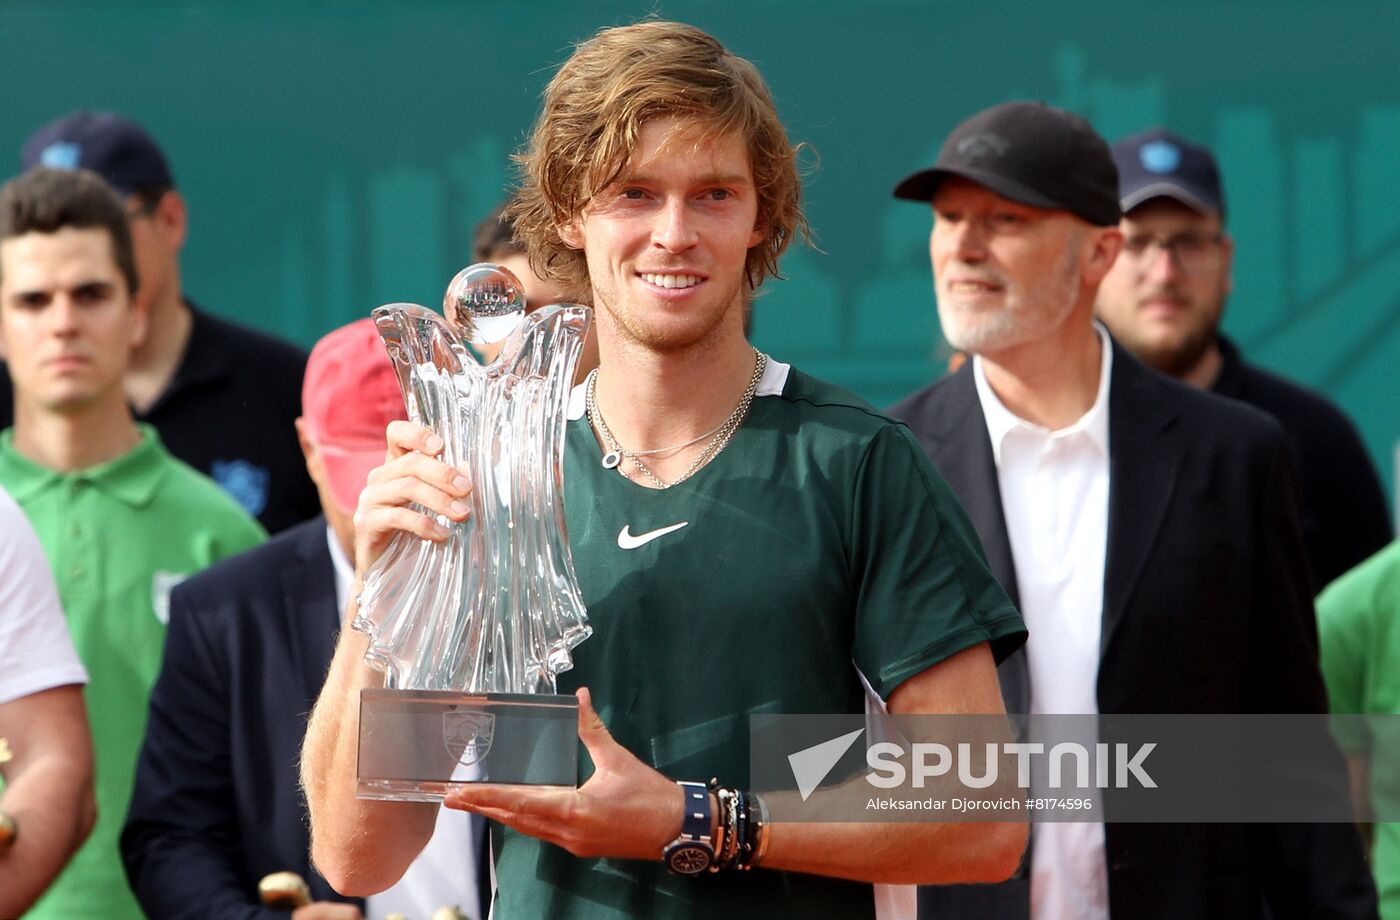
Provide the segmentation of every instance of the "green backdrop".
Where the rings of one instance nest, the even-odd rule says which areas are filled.
[[[1389,2],[1067,0],[1036,2],[750,0],[746,2],[412,2],[72,3],[0,3],[0,151],[13,151],[38,124],[75,107],[119,109],[146,124],[166,149],[193,214],[185,267],[187,291],[206,308],[309,344],[322,332],[389,300],[438,304],[447,279],[469,259],[470,228],[503,195],[508,159],[532,120],[540,88],[574,41],[602,27],[650,13],[697,23],[761,66],[793,136],[814,146],[806,195],[820,250],[793,251],[784,261],[788,281],[772,285],[756,305],[755,340],[765,349],[884,405],[938,374],[943,362],[927,263],[928,210],[890,199],[892,182],[932,159],[942,135],[971,112],[1006,98],[1039,98],[1085,113],[1110,139],[1161,122],[1216,149],[1224,170],[1237,249],[1236,287],[1225,324],[1251,358],[1329,394],[1355,418],[1392,491],[1400,448],[1400,75],[1396,55],[1400,4]]]

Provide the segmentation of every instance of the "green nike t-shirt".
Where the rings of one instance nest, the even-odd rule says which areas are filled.
[[[977,538],[959,505],[906,427],[837,388],[770,360],[746,420],[725,449],[694,476],[667,491],[648,489],[601,465],[602,454],[574,393],[565,464],[565,508],[574,565],[594,633],[574,651],[575,668],[560,676],[560,693],[588,685],[601,716],[618,742],[671,779],[748,787],[748,717],[755,713],[862,713],[865,699],[860,674],[886,700],[902,682],[964,648],[989,640],[999,660],[1025,640],[1022,620],[987,568]],[[659,861],[581,859],[531,838],[507,831],[499,841],[497,920],[546,917],[559,920],[804,916],[873,917],[872,886],[769,869],[684,879],[670,876]],[[583,754],[579,782],[593,770]]]

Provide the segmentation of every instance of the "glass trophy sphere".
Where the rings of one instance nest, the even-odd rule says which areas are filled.
[[[525,315],[527,301],[522,284],[514,274],[503,266],[492,263],[476,263],[460,271],[449,284],[444,300],[444,316],[464,339],[474,345],[490,345],[502,342],[513,332]]]

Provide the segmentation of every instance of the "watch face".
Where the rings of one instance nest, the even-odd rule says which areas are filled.
[[[709,848],[698,844],[681,844],[670,849],[666,855],[668,867],[672,872],[683,875],[696,875],[708,869],[713,859],[713,853]]]

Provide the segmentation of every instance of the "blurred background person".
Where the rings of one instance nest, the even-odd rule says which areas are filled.
[[[1191,385],[1254,406],[1279,420],[1298,475],[1304,538],[1315,592],[1386,545],[1392,534],[1384,492],[1376,470],[1352,422],[1324,396],[1245,362],[1236,346],[1219,331],[1231,286],[1234,242],[1225,229],[1226,201],[1212,152],[1159,128],[1119,140],[1111,149],[1119,171],[1124,249],[1100,287],[1095,310],[1115,338],[1144,363]]]
[[[396,912],[414,920],[427,920],[438,908],[455,906],[473,920],[484,920],[489,896],[483,820],[442,808],[432,840],[396,886],[365,901],[339,896],[310,865],[305,809],[296,766],[308,715],[327,670],[353,578],[353,513],[370,470],[385,462],[385,427],[406,414],[395,373],[372,320],[363,319],[327,334],[311,352],[296,429],[310,477],[317,487],[324,515],[293,528],[257,548],[208,569],[174,589],[165,658],[151,697],[150,716],[121,848],[131,886],[151,920],[259,917],[258,880],[273,872],[292,871],[307,880],[314,903],[295,912],[296,920],[371,917],[378,920]]]
[[[212,482],[166,452],[153,428],[133,422],[122,386],[126,365],[145,328],[146,308],[133,298],[138,285],[125,209],[114,191],[93,172],[38,168],[0,187],[0,340],[13,380],[15,426],[0,433],[0,480],[33,523],[55,576],[73,643],[91,678],[87,700],[95,748],[97,822],[91,837],[29,915],[38,918],[140,918],[140,912],[127,887],[117,849],[117,837],[130,795],[149,691],[160,662],[170,590],[179,580],[215,561],[263,541],[263,529]]]
[[[146,335],[133,351],[124,380],[124,391],[137,421],[151,423],[172,455],[215,480],[271,533],[318,514],[314,488],[308,479],[292,433],[292,421],[297,415],[305,352],[292,345],[200,310],[183,293],[180,256],[188,231],[187,209],[162,152],[143,127],[115,113],[80,111],[62,117],[34,132],[22,145],[21,167],[90,168],[118,190],[125,202],[141,286],[136,296],[148,317]],[[9,424],[9,383],[0,365],[0,429]]]
[[[88,678],[70,641],[55,584],[36,534],[13,499],[0,488],[0,650],[0,850],[0,917],[18,917],[40,896],[91,831],[95,818],[92,744],[81,690]]]

